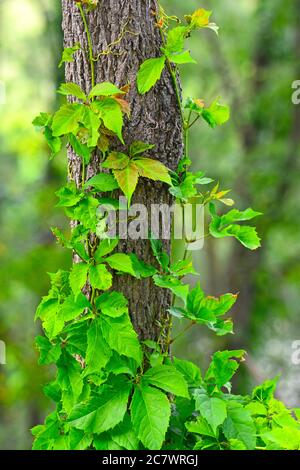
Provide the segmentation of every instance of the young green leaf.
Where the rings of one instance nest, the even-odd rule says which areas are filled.
[[[130,206],[131,199],[134,192],[136,188],[138,181],[139,171],[135,163],[131,162],[122,170],[113,170],[113,174],[117,181],[119,186],[128,200],[128,206]]]
[[[137,77],[137,84],[138,90],[140,94],[144,94],[148,92],[156,83],[160,78],[165,65],[165,60],[166,60],[164,56],[161,57],[148,59],[140,66]]]
[[[94,259],[99,262],[101,261],[102,257],[112,252],[117,246],[119,242],[119,239],[107,238],[108,239],[101,240],[99,245],[96,250],[94,254]]]
[[[190,53],[190,51],[186,51],[179,53],[170,55],[169,58],[170,62],[174,63],[175,64],[183,64],[192,63],[196,64],[198,62],[194,59],[193,59]]]
[[[66,104],[61,107],[54,115],[52,125],[53,136],[58,137],[67,134],[72,133],[76,134],[78,130],[79,126],[79,122],[82,116],[83,112],[83,107],[78,104]]]
[[[83,158],[84,162],[87,165],[89,163],[91,155],[91,151],[87,144],[86,143],[82,143],[79,139],[72,134],[69,134],[69,142],[72,148],[77,155]]]
[[[93,106],[99,111],[99,116],[103,121],[105,127],[109,130],[115,133],[122,143],[125,144],[122,136],[123,118],[122,111],[120,106],[118,102],[112,98],[105,98],[103,101],[93,102]]]
[[[72,267],[69,278],[69,283],[75,297],[76,298],[80,293],[82,289],[86,283],[87,282],[88,266],[86,263],[75,263]]]
[[[202,118],[214,129],[217,125],[221,125],[225,123],[229,120],[230,116],[230,109],[229,107],[225,105],[221,105],[218,101],[219,100],[215,100],[211,105],[209,108],[207,108],[203,109],[202,114]]]
[[[243,360],[244,354],[245,356],[245,351],[241,350],[236,350],[230,351],[224,350],[226,351],[216,352],[213,356],[212,361],[206,373],[205,377],[205,381],[210,384],[216,384],[219,389],[226,385],[235,373],[239,366],[238,360]]]
[[[108,173],[99,173],[87,181],[84,186],[85,188],[92,187],[96,190],[100,192],[107,192],[112,191],[118,188],[119,186],[113,175]]]
[[[165,48],[167,55],[178,53],[179,53],[183,50],[184,46],[184,40],[188,31],[186,27],[187,26],[178,26],[174,28],[169,30],[167,35],[167,39]]]
[[[107,269],[104,264],[98,264],[100,265],[90,266],[89,273],[90,282],[93,288],[101,290],[108,290],[112,285],[112,275]]]
[[[89,107],[85,106],[83,107],[84,111],[81,116],[80,121],[85,127],[89,132],[88,133],[87,143],[88,147],[92,148],[96,147],[98,142],[99,136],[100,119],[99,118]]]
[[[83,101],[86,101],[87,98],[85,93],[84,93],[80,87],[80,86],[75,83],[69,82],[70,83],[65,83],[61,84],[58,90],[58,94],[59,93],[66,96],[74,96]]]
[[[107,262],[111,268],[117,271],[130,274],[135,277],[135,272],[133,268],[132,261],[129,255],[121,253],[116,253],[112,255],[111,255],[105,259],[105,262]]]
[[[61,60],[59,64],[59,69],[65,62],[69,62],[69,63],[74,61],[74,53],[79,50],[81,49],[81,47],[79,43],[76,43],[74,46],[65,48],[63,51]]]
[[[89,94],[89,99],[96,96],[108,96],[124,94],[124,91],[121,90],[113,84],[109,82],[104,82],[98,84],[93,88]]]
[[[182,284],[180,280],[172,276],[168,276],[154,275],[153,278],[154,283],[159,287],[170,289],[173,293],[185,302],[188,294],[189,286],[187,285]]]

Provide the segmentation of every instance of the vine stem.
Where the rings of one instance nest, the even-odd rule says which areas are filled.
[[[95,85],[95,68],[94,63],[93,48],[91,36],[86,17],[84,10],[81,4],[77,3],[82,19],[84,26],[85,32],[87,37],[89,52],[89,59],[91,71],[91,87],[93,88]]]
[[[187,327],[186,327],[176,336],[170,341],[170,345],[172,344],[179,338],[195,325],[196,323],[195,321],[191,321]]]
[[[83,156],[82,159],[82,173],[81,180],[82,188],[84,187],[86,175],[86,167],[85,162]]]

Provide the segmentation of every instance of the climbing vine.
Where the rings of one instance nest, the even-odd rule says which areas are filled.
[[[178,337],[169,337],[166,348],[158,341],[140,341],[132,325],[127,300],[122,293],[112,289],[113,273],[129,275],[137,279],[151,277],[156,286],[170,290],[174,297],[169,313],[186,321],[182,334],[190,328],[206,326],[220,336],[233,333],[232,320],[226,316],[238,297],[230,292],[217,298],[205,295],[199,283],[193,289],[183,281],[186,274],[197,275],[186,250],[184,258],[171,261],[160,240],[149,237],[156,265],[146,264],[135,255],[118,252],[118,238],[110,238],[107,233],[107,213],[98,211],[99,206],[120,208],[115,190],[124,192],[129,207],[139,179],[146,178],[165,183],[173,197],[181,204],[192,201],[204,205],[210,217],[209,232],[214,238],[233,237],[251,251],[261,246],[255,227],[243,224],[261,214],[249,208],[243,211],[231,209],[219,216],[217,205],[233,206],[234,201],[202,172],[192,173],[188,150],[189,130],[201,121],[213,128],[229,120],[229,108],[216,99],[207,107],[202,99],[190,98],[183,100],[178,80],[181,65],[195,62],[185,44],[191,35],[204,28],[218,32],[217,26],[210,21],[211,13],[201,8],[182,20],[168,16],[161,8],[154,19],[162,37],[161,56],[149,58],[141,64],[137,76],[137,87],[141,96],[153,88],[160,79],[163,69],[167,68],[171,76],[182,119],[185,150],[176,172],[171,171],[158,161],[148,157],[147,152],[155,147],[155,142],[136,141],[128,147],[122,133],[125,114],[130,119],[130,105],[126,98],[129,88],[127,84],[120,88],[111,82],[95,83],[95,62],[102,57],[95,57],[87,17],[99,1],[84,0],[76,2],[83,22],[88,45],[86,56],[91,71],[91,86],[88,95],[76,83],[62,83],[57,92],[72,99],[53,114],[41,113],[32,123],[44,133],[53,158],[67,143],[81,160],[81,181],[76,183],[70,174],[68,183],[57,191],[58,205],[74,223],[68,237],[57,228],[51,229],[59,243],[69,250],[74,262],[70,271],[59,270],[50,274],[51,288],[37,308],[36,316],[42,323],[45,335],[36,337],[36,345],[40,353],[39,363],[43,365],[56,364],[56,379],[44,387],[45,395],[55,402],[55,410],[46,418],[45,423],[31,429],[35,438],[33,449],[115,450],[158,449],[229,449],[233,450],[258,449],[298,449],[300,445],[300,411],[288,409],[274,397],[277,378],[263,383],[246,396],[232,395],[230,382],[246,352],[242,350],[216,352],[204,374],[194,363],[168,355],[170,347]],[[87,181],[87,167],[95,151],[101,156],[101,172]],[[61,63],[73,61],[74,56],[82,47],[79,43],[63,51]],[[111,144],[116,137],[123,147],[122,152],[111,151]]]

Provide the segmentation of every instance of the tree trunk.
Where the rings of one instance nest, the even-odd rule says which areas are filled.
[[[157,12],[157,2],[153,0],[105,0],[100,3],[94,11],[87,16],[92,38],[94,58],[106,51],[111,51],[101,55],[95,64],[96,72],[96,83],[109,81],[119,86],[130,84],[129,100],[131,107],[131,118],[125,122],[124,139],[127,145],[138,139],[155,145],[155,149],[149,152],[149,157],[158,159],[171,169],[175,169],[182,152],[182,126],[179,108],[169,72],[164,71],[161,79],[154,89],[144,96],[139,95],[136,88],[136,77],[139,66],[146,59],[160,55],[161,38],[153,12]],[[130,311],[133,324],[141,339],[157,339],[169,329],[169,320],[167,312],[171,300],[169,291],[155,287],[151,278],[138,280],[126,275],[114,277],[114,289],[122,291],[129,301]],[[69,47],[78,42],[87,50],[87,42],[81,18],[78,9],[73,0],[62,0],[63,15],[64,47]],[[137,202],[149,208],[152,203],[158,204],[171,202],[166,185],[143,179],[139,184],[133,198],[133,203]],[[90,67],[84,53],[80,52],[75,53],[75,62],[66,64],[66,81],[77,82],[87,93],[91,87]],[[119,251],[126,253],[135,252],[139,258],[148,263],[154,263],[148,240],[122,240],[119,244]],[[69,149],[68,153],[70,173],[78,185],[81,177],[80,159]],[[99,172],[99,157],[94,154],[86,175],[90,177]],[[116,141],[112,150],[116,149],[126,151]],[[170,252],[170,241],[165,241],[165,249]],[[115,46],[109,46],[116,41]]]

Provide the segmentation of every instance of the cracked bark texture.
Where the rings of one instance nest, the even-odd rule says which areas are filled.
[[[147,156],[158,159],[171,169],[175,169],[182,154],[182,126],[180,113],[170,74],[166,69],[163,73],[161,80],[150,92],[143,96],[139,95],[136,88],[136,77],[139,66],[146,58],[160,56],[161,37],[153,14],[158,8],[156,0],[101,0],[96,10],[87,15],[88,22],[92,38],[94,58],[101,54],[95,64],[96,83],[110,81],[118,86],[130,84],[129,100],[131,107],[131,118],[125,120],[124,139],[127,146],[136,139],[155,144],[155,149],[149,152]],[[157,339],[162,329],[160,325],[164,325],[163,329],[166,334],[170,323],[167,312],[171,301],[170,291],[155,287],[151,279],[137,280],[129,276],[121,276],[115,275],[113,288],[122,292],[128,299],[133,324],[141,339]],[[87,42],[80,14],[73,0],[62,0],[64,43],[65,48],[79,42],[86,52]],[[141,179],[134,195],[132,203],[138,202],[149,208],[152,203],[159,204],[172,202],[166,185],[145,179]],[[76,82],[88,93],[91,87],[90,68],[86,56],[82,51],[77,51],[74,62],[66,64],[66,81]],[[148,263],[155,263],[148,240],[121,240],[117,250],[126,253],[135,252],[139,258]],[[73,179],[79,184],[81,177],[80,161],[69,148],[68,151],[69,169]],[[95,154],[87,170],[87,176],[91,177],[100,171],[98,158]],[[123,36],[120,42],[112,47],[109,54],[102,53],[108,50],[111,44],[119,39],[123,30]],[[116,140],[111,148],[126,151]],[[165,249],[170,252],[170,241],[164,241]]]

